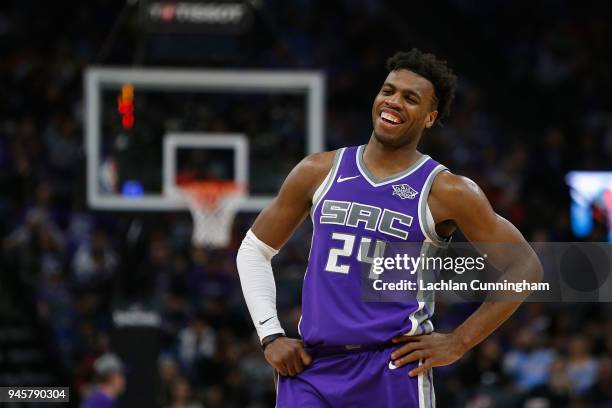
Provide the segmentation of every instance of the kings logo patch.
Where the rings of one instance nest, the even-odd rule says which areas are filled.
[[[398,185],[392,185],[393,191],[393,196],[397,195],[398,196],[402,199],[414,199],[418,194],[419,193],[407,184],[400,184]]]

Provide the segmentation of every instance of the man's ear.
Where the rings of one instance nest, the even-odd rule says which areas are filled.
[[[430,128],[433,126],[438,115],[438,111],[436,110],[433,111],[428,113],[427,118],[426,116],[425,126],[426,128]]]

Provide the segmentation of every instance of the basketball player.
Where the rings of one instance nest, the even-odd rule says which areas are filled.
[[[373,131],[367,144],[307,156],[292,170],[272,203],[262,211],[247,234],[238,253],[237,262],[243,293],[269,363],[280,375],[277,386],[277,407],[435,407],[431,368],[451,364],[488,336],[515,311],[521,301],[485,302],[464,322],[451,333],[435,333],[431,320],[433,305],[426,306],[421,302],[365,302],[361,300],[359,246],[376,241],[393,242],[425,242],[443,247],[457,227],[471,242],[524,242],[524,238],[512,224],[494,212],[484,194],[472,180],[451,173],[442,165],[416,149],[423,132],[448,114],[455,90],[456,78],[446,63],[412,48],[410,52],[399,52],[386,62],[389,73],[374,100],[372,109]],[[302,340],[286,338],[277,316],[274,279],[270,261],[309,213],[313,223],[313,238],[303,287],[302,316],[298,327]],[[526,250],[521,256],[510,259],[502,253],[488,253],[488,261],[501,270],[511,272],[539,265],[534,253]]]

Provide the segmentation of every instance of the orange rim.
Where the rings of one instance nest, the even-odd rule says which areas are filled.
[[[245,190],[244,186],[239,183],[231,181],[192,181],[178,185],[178,188],[188,195],[195,199],[196,202],[202,206],[210,208],[216,206],[218,202],[228,195],[233,194],[242,194]]]

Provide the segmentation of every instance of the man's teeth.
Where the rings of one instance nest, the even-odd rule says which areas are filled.
[[[384,119],[392,122],[398,124],[402,121],[397,117],[391,114],[386,112],[382,112],[380,116]]]

